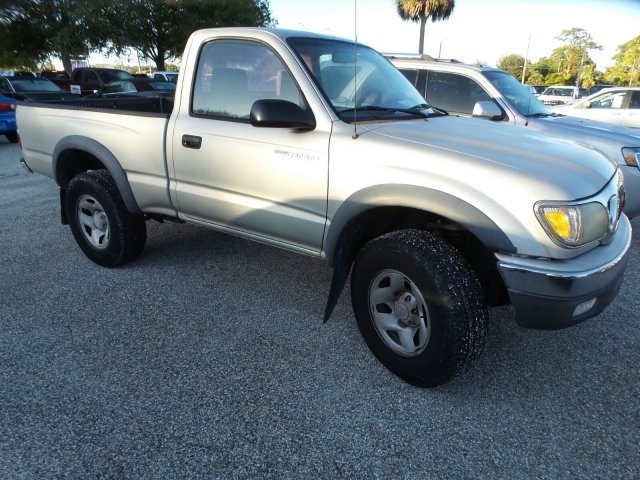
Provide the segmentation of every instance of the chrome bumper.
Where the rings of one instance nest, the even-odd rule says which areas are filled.
[[[631,228],[628,218],[622,215],[617,232],[612,241],[573,259],[561,261],[515,257],[510,255],[496,254],[498,261],[498,267],[506,286],[519,324],[525,328],[544,329],[558,329],[570,326],[595,316],[604,310],[616,296],[620,287],[628,260],[628,252],[631,242]]]

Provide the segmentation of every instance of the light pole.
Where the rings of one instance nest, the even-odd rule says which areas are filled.
[[[529,51],[531,36],[532,35],[529,35],[526,52],[524,60],[524,64],[523,66],[521,83],[525,84],[525,78],[527,62]]]
[[[585,36],[584,40],[583,45],[581,60],[578,71],[577,75],[576,84],[576,91],[574,94],[575,97],[579,91],[580,86],[580,82],[583,69],[586,52],[587,46],[587,42],[590,38],[590,34],[586,36]]]

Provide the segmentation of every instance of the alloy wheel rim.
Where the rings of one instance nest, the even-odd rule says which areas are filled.
[[[78,199],[77,208],[77,215],[80,228],[86,240],[95,248],[100,249],[104,249],[108,246],[110,238],[110,228],[108,218],[104,209],[98,201],[93,197],[89,195],[83,195]]]
[[[374,327],[383,342],[397,354],[408,357],[417,356],[423,352],[428,344],[431,332],[431,325],[427,305],[422,295],[414,282],[400,272],[390,269],[379,272],[371,282],[369,289],[369,308]]]

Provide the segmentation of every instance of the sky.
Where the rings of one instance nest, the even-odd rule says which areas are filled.
[[[603,71],[615,63],[612,58],[618,51],[619,46],[640,35],[640,0],[455,0],[454,10],[448,20],[426,23],[424,52],[434,57],[453,58],[468,63],[480,62],[494,67],[505,55],[518,54],[535,63],[541,58],[551,56],[553,50],[563,45],[557,38],[565,29],[581,28],[591,34],[592,39],[602,47],[602,51],[592,50],[588,52],[598,70]],[[411,53],[418,51],[419,24],[401,20],[397,13],[394,0],[268,0],[273,17],[278,21],[278,27],[323,33],[357,40],[382,52]]]

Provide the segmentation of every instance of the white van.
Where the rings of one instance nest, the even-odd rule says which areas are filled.
[[[572,86],[548,86],[538,98],[546,105],[561,105],[570,104],[588,94],[586,89],[579,88]]]

